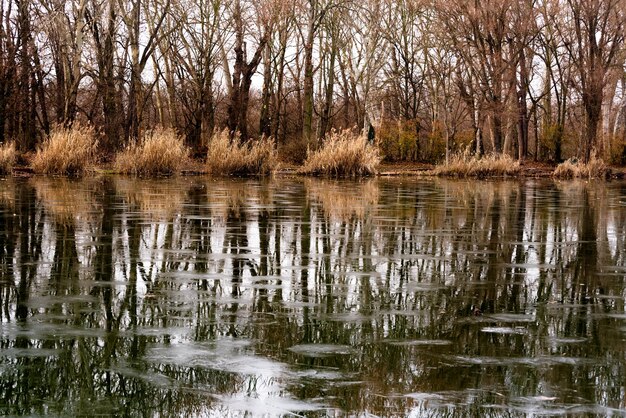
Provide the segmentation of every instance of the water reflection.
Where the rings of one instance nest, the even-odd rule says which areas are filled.
[[[61,414],[164,415],[245,414],[364,414],[436,416],[623,413],[626,408],[625,287],[626,269],[626,183],[600,183],[536,181],[510,182],[421,181],[375,179],[357,183],[313,180],[230,181],[190,178],[150,181],[106,177],[85,181],[37,179],[0,181],[0,415]]]
[[[349,220],[353,217],[360,219],[369,217],[379,200],[380,189],[378,185],[378,181],[374,179],[363,180],[363,182],[342,182],[314,179],[305,179],[305,185],[310,201],[321,204],[324,214],[335,220]],[[350,193],[346,193],[346,188],[350,188]]]

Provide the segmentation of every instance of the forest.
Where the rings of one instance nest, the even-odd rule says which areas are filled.
[[[99,148],[112,154],[154,127],[173,128],[197,155],[206,155],[207,142],[216,130],[226,129],[247,141],[273,137],[285,156],[296,159],[336,129],[352,128],[377,143],[387,161],[440,161],[450,152],[507,154],[516,159],[558,162],[573,156],[587,162],[594,154],[615,165],[626,162],[626,86],[624,30],[626,5],[622,0],[442,0],[127,0],[0,0],[0,144],[13,141],[21,152],[34,152],[55,126],[90,125],[99,132]]]

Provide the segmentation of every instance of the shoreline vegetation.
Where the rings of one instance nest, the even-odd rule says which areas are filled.
[[[504,175],[500,174],[473,176],[461,175],[457,173],[445,174],[436,174],[437,171],[446,169],[444,165],[436,165],[419,162],[382,162],[375,173],[369,176],[384,177],[443,177],[461,179],[467,179],[471,178],[480,180],[499,179],[534,178],[552,178],[562,180],[583,179],[595,179],[606,180],[626,178],[626,167],[608,167],[604,175],[590,177],[584,168],[577,170],[576,174],[554,174],[562,164],[571,165],[569,161],[559,164],[528,162],[519,165],[519,169],[513,174]],[[258,175],[218,174],[212,173],[205,161],[200,159],[188,158],[179,168],[177,173],[163,174],[138,175],[145,178],[168,177],[172,175],[189,176],[207,175],[217,177],[259,177]],[[336,176],[329,176],[321,174],[310,175],[302,172],[303,166],[288,162],[278,161],[276,169],[270,174],[276,176],[292,176],[338,178]],[[0,160],[0,176],[25,176],[38,175],[31,165],[22,163],[13,165],[11,169],[7,169]],[[112,174],[129,175],[136,175],[118,170],[110,163],[103,162],[92,166],[87,175]],[[67,176],[55,174],[54,176]]]
[[[610,167],[594,155],[585,163],[575,158],[571,158],[557,165],[543,162],[525,161],[521,162],[506,154],[490,154],[478,156],[465,152],[451,155],[447,163],[433,164],[413,162],[390,162],[384,160],[379,146],[351,130],[332,131],[317,149],[309,148],[303,162],[298,165],[288,160],[272,138],[242,142],[240,135],[230,135],[228,130],[215,131],[210,139],[204,156],[191,156],[189,148],[185,146],[183,137],[171,129],[158,128],[146,132],[141,138],[107,159],[98,153],[98,134],[92,126],[76,124],[71,128],[55,127],[35,154],[20,155],[13,143],[0,145],[0,174],[36,174],[62,176],[81,176],[93,173],[123,174],[144,177],[161,177],[175,175],[209,175],[219,177],[256,177],[277,174],[337,178],[354,178],[372,176],[425,176],[486,179],[492,178],[551,177],[558,179],[609,179],[626,177],[626,167]]]

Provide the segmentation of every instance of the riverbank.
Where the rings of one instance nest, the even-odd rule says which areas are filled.
[[[381,164],[378,170],[377,176],[381,177],[426,176],[433,176],[432,171],[437,165],[417,162],[386,162]],[[551,178],[558,164],[545,163],[532,161],[520,164],[520,171],[516,174],[507,178]],[[291,164],[282,164],[275,174],[282,175],[297,175],[298,166]],[[610,179],[617,179],[626,178],[626,167],[621,167],[611,166],[612,173]]]
[[[385,163],[381,165],[379,172],[379,176],[398,176],[419,175],[426,176],[431,175],[430,173],[436,166],[432,164],[401,162],[403,163]],[[535,162],[527,162],[521,165],[518,174],[510,177],[551,177],[556,167],[556,164],[541,163]],[[624,170],[622,169],[622,176]]]
[[[416,162],[384,162],[379,167],[377,174],[378,177],[399,177],[422,176],[432,176],[431,172],[436,166],[431,164]],[[515,175],[507,178],[547,178],[552,177],[557,165],[546,163],[530,161],[521,164],[519,172]],[[206,175],[210,174],[204,161],[195,159],[187,162],[181,169],[181,175],[186,176]],[[281,162],[275,172],[275,175],[282,176],[291,176],[300,175],[297,170],[301,167],[296,164]],[[90,169],[97,174],[117,174],[113,166],[110,162],[103,162]],[[22,163],[13,167],[13,176],[26,176],[33,175],[34,171],[30,165]],[[626,167],[611,166],[612,173],[610,179],[621,179],[626,178]]]
[[[250,144],[231,139],[227,131],[218,132],[210,138],[207,153],[190,155],[182,137],[171,130],[158,130],[146,132],[139,142],[116,153],[103,154],[98,152],[96,135],[93,127],[76,125],[70,129],[56,129],[36,153],[18,153],[12,144],[1,148],[0,173],[15,173],[19,175],[41,174],[78,176],[95,174],[124,174],[142,177],[165,177],[173,174],[230,177],[262,176],[272,173],[285,176],[299,175],[306,176],[348,178],[378,176],[431,176],[457,178],[500,178],[541,177],[597,179],[625,178],[626,167],[608,167],[602,159],[593,157],[586,163],[573,158],[558,165],[542,163],[529,160],[519,161],[507,154],[489,154],[478,157],[465,153],[452,155],[446,163],[437,165],[411,162],[384,163],[380,149],[367,143],[365,138],[347,130],[334,133],[327,138],[321,148],[309,153],[301,165],[284,161],[293,161],[288,154],[280,153],[272,140]]]

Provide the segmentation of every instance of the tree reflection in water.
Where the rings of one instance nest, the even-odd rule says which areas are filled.
[[[607,414],[625,408],[625,356],[626,185],[541,181],[499,182],[380,180],[349,182],[312,180],[224,181],[190,178],[150,181],[105,177],[80,181],[53,179],[8,180],[0,183],[0,375],[0,413],[15,415],[45,414],[186,415],[255,413],[358,414],[452,416],[575,413]]]

